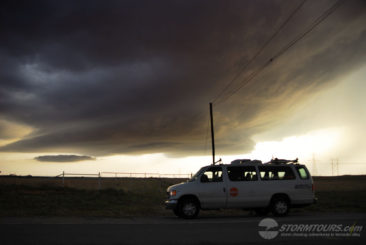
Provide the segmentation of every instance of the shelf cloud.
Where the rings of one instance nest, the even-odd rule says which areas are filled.
[[[215,127],[218,151],[222,154],[242,153],[250,151],[254,145],[253,136],[263,132],[284,121],[288,113],[295,112],[296,106],[313,95],[336,85],[343,77],[365,65],[366,43],[366,2],[359,0],[351,0],[344,3],[308,34],[277,59],[272,59],[276,53],[309,28],[316,19],[332,5],[334,1],[307,1],[257,58],[244,69],[245,66],[302,1],[71,1],[6,1],[2,3],[1,13],[0,46],[0,120],[4,125],[15,124],[24,125],[32,131],[20,136],[17,132],[0,132],[0,136],[19,139],[0,148],[4,152],[38,152],[83,154],[87,156],[65,155],[36,157],[37,161],[67,161],[90,160],[88,155],[101,156],[121,153],[126,154],[162,153],[172,156],[203,155],[208,139],[208,103],[221,94],[214,106]],[[254,79],[246,82],[253,72],[258,72]],[[272,61],[265,69],[260,70],[267,61]]]

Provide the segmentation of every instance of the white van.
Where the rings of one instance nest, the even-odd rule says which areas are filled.
[[[309,205],[315,203],[316,199],[314,196],[313,181],[311,176],[305,165],[298,164],[297,160],[290,160],[274,159],[269,162],[264,164],[259,160],[238,159],[229,164],[211,165],[203,167],[187,182],[168,187],[167,191],[169,196],[165,204],[167,209],[172,209],[177,216],[185,218],[193,218],[197,216],[200,209],[242,208],[255,210],[257,214],[262,215],[266,214],[270,211],[277,216],[285,216],[289,211],[290,207],[297,207]]]

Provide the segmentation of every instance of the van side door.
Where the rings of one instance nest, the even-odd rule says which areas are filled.
[[[200,177],[199,182],[200,180],[199,187],[199,191],[198,195],[202,208],[212,208],[210,209],[219,208],[226,208],[226,183],[224,180],[223,171],[221,166],[212,166],[207,169]]]
[[[230,208],[239,208],[252,207],[257,205],[258,201],[258,174],[255,166],[227,166],[228,180],[228,199],[227,206]]]

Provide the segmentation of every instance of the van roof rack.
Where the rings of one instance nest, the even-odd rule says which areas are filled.
[[[282,164],[291,164],[293,163],[298,164],[298,158],[294,159],[295,160],[280,159],[276,158],[272,158],[271,161],[270,161],[265,164],[273,164],[277,165]]]
[[[231,165],[235,165],[246,164],[250,163],[253,164],[262,164],[262,161],[258,160],[244,159],[235,159],[237,160],[233,160],[231,163]]]

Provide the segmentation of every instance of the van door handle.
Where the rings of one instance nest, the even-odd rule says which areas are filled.
[[[223,189],[223,192],[226,192],[225,186]]]

